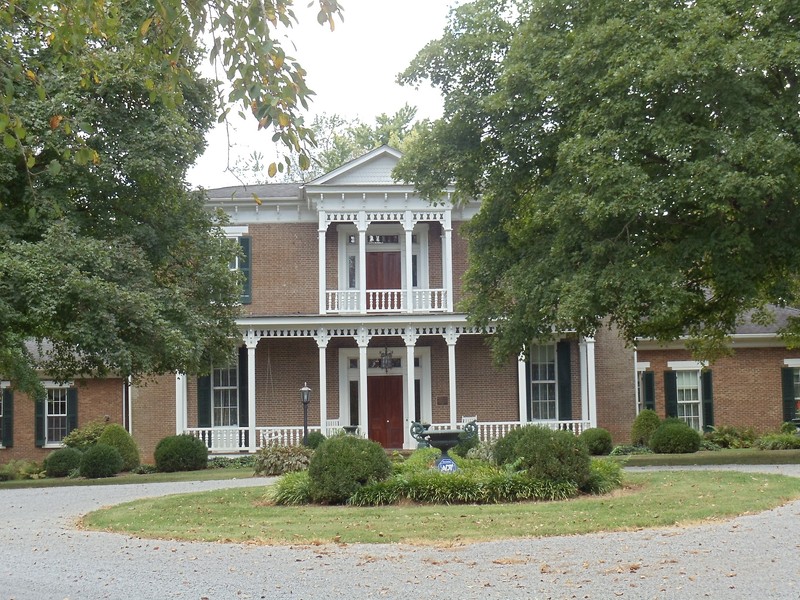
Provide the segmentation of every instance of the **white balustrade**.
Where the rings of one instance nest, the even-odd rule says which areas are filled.
[[[367,309],[367,313],[408,312],[445,312],[447,308],[447,291],[443,289],[423,289],[415,288],[410,291],[410,297],[411,308],[409,311],[407,297],[409,290],[398,289],[366,290]],[[326,290],[326,313],[360,313],[360,290]]]

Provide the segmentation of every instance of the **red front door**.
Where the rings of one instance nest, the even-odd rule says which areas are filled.
[[[368,408],[368,437],[386,448],[402,448],[404,439],[403,414],[403,376],[374,376],[367,379]]]
[[[401,306],[401,257],[400,252],[368,252],[366,256],[366,272],[367,306],[368,310],[399,310]],[[370,290],[399,290],[396,292],[378,292],[370,293]]]

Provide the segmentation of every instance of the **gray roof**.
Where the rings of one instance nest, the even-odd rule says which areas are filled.
[[[768,308],[774,316],[773,322],[767,325],[755,323],[752,319],[753,311],[749,311],[743,315],[742,321],[736,328],[734,334],[774,334],[787,325],[790,317],[800,318],[800,310],[789,307],[781,307],[770,305]]]
[[[232,186],[204,190],[210,199],[215,200],[220,200],[251,199],[254,194],[262,200],[267,201],[274,199],[295,199],[299,200],[303,198],[302,184],[298,183],[276,183],[271,184]]]

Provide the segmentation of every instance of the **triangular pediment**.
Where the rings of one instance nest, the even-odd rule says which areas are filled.
[[[371,151],[308,183],[305,187],[311,187],[319,185],[392,185],[397,183],[392,177],[392,172],[401,157],[401,153],[387,144]]]

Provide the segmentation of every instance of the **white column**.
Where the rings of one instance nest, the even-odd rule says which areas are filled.
[[[319,350],[319,391],[320,413],[320,424],[322,433],[327,436],[328,435],[327,428],[327,367],[326,354],[328,343],[331,339],[326,329],[320,329],[316,339]]]
[[[358,229],[359,247],[359,280],[360,302],[360,310],[361,314],[366,314],[367,310],[366,275],[366,232],[368,225],[365,212],[361,210],[358,214],[358,221],[357,225]]]
[[[448,350],[448,370],[449,392],[449,415],[451,427],[455,427],[457,423],[457,397],[456,374],[456,353],[455,355],[456,344],[459,334],[454,326],[448,326],[444,337]]]
[[[327,286],[326,269],[326,235],[327,227],[326,216],[324,212],[320,210],[319,215],[318,235],[319,279],[319,306],[320,314],[325,314],[327,309],[326,304],[326,291]]]
[[[597,408],[596,385],[595,350],[595,339],[587,336],[586,341],[586,357],[587,371],[586,376],[588,387],[589,421],[591,427],[597,427]]]
[[[452,243],[452,233],[451,212],[449,209],[444,212],[444,220],[443,227],[444,235],[443,262],[443,281],[446,292],[447,300],[447,312],[454,312],[453,268]]]
[[[528,417],[528,391],[530,382],[528,381],[527,366],[527,360],[523,351],[518,358],[518,384],[519,422],[526,422]]]
[[[248,452],[254,452],[258,449],[258,445],[256,423],[256,350],[260,338],[256,337],[251,329],[244,337],[245,344],[247,349],[247,365],[248,419]]]
[[[187,379],[185,374],[181,373],[176,373],[175,402],[176,400],[176,434],[183,434],[187,426]]]
[[[415,345],[419,337],[413,325],[410,324],[406,326],[403,337],[406,347],[406,406],[404,411],[405,415],[404,440],[403,444],[405,449],[416,448],[416,443],[412,438],[410,434],[410,428],[415,416],[415,369],[414,365],[415,349]],[[416,419],[421,419],[421,415],[416,415]]]
[[[413,249],[412,240],[414,223],[411,211],[405,211],[403,224],[405,235],[405,291],[404,295],[406,304],[404,308],[407,313],[411,313],[414,309],[413,300]]]
[[[356,338],[359,350],[359,427],[363,437],[368,438],[368,415],[367,392],[367,350],[370,338],[365,327],[361,327]]]

